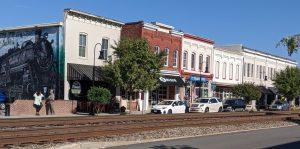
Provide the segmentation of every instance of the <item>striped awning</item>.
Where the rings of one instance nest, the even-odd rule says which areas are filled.
[[[68,80],[87,80],[92,81],[93,79],[93,66],[89,65],[87,65],[75,64],[69,63],[67,67],[67,76]],[[101,71],[100,67],[95,67],[95,81],[100,81],[100,71]]]

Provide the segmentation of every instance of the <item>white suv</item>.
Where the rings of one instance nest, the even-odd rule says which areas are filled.
[[[190,112],[201,112],[205,113],[212,112],[222,112],[223,108],[223,104],[221,99],[220,101],[220,99],[215,97],[210,97],[212,98],[202,98],[196,99],[194,103],[193,102],[190,108]]]

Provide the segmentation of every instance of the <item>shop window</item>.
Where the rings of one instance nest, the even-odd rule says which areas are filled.
[[[86,53],[87,39],[87,35],[82,33],[80,33],[79,38],[79,56],[82,57],[86,57]]]
[[[167,86],[161,86],[160,88],[159,86],[158,93],[158,99],[160,100],[167,99]]]

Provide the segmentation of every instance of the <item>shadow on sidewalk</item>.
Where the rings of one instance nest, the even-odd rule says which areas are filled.
[[[149,148],[156,149],[197,149],[199,148],[192,147],[185,145],[177,145],[171,146],[161,145],[157,145]]]

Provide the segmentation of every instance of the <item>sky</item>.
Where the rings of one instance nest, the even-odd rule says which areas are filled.
[[[300,60],[300,51],[289,58],[285,47],[276,47],[276,45],[283,37],[300,33],[300,15],[299,10],[300,4],[300,0],[1,0],[0,11],[0,28],[5,28],[26,25],[55,22],[63,21],[63,10],[67,8],[71,8],[114,19],[124,22],[130,22],[143,20],[147,22],[157,21],[174,26],[178,30],[180,30],[214,40],[217,45],[242,44],[247,47],[255,49],[296,60],[299,66]]]

